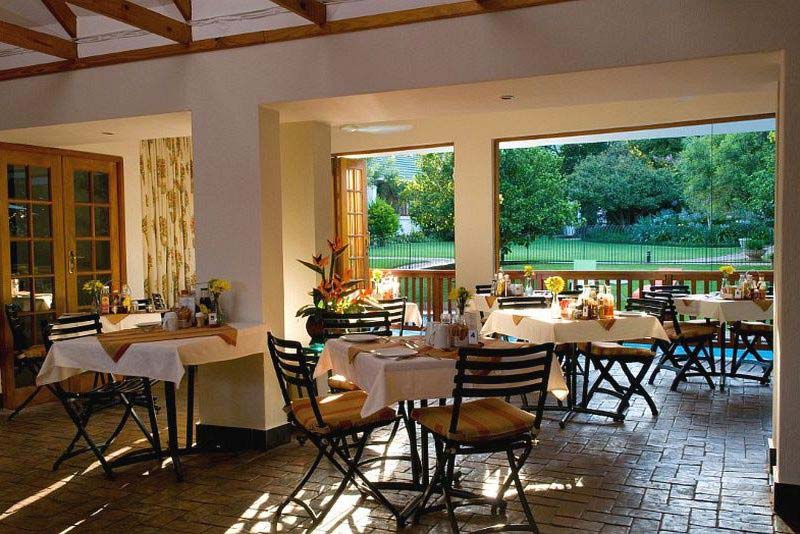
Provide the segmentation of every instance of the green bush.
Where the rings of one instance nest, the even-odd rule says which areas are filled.
[[[400,228],[399,217],[393,207],[383,200],[378,197],[370,206],[368,210],[368,227],[371,238],[375,240],[379,243],[384,243],[389,239],[395,237]]]

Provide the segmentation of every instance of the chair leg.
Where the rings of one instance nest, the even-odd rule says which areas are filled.
[[[273,525],[276,525],[285,507],[291,502],[293,502],[303,508],[309,515],[312,519],[316,520],[318,515],[313,512],[310,506],[300,499],[296,498],[296,496],[308,481],[316,470],[324,455],[323,450],[318,450],[317,456],[310,467],[307,470],[300,481],[279,507],[278,507],[272,520]]]
[[[524,461],[517,462],[512,449],[507,449],[507,454],[511,471],[510,475],[514,482],[516,487],[518,496],[528,523],[532,532],[537,533],[539,530],[534,518],[533,512],[528,502],[524,492],[524,486],[521,481],[518,473],[524,462]]]
[[[653,399],[642,385],[642,382],[652,362],[643,362],[638,374],[634,375],[626,363],[620,361],[620,366],[622,370],[629,382],[629,394],[627,394],[627,401],[620,402],[620,413],[623,409],[623,406],[627,407],[629,401],[633,394],[637,394],[644,398],[648,405],[653,416],[658,416],[658,410]]]
[[[163,459],[163,452],[161,445],[160,435],[153,397],[152,392],[152,385],[149,378],[142,378],[144,394],[148,404],[147,408],[148,412],[148,416],[151,428],[151,441],[153,448],[159,456],[159,459]]]
[[[44,386],[37,386],[33,392],[8,416],[8,421],[12,421],[21,411],[27,407],[30,403],[42,390]]]
[[[96,457],[101,465],[104,471],[109,478],[113,478],[114,474],[111,468],[105,459],[102,453],[83,427],[80,418],[71,407],[68,400],[59,395],[59,398],[68,414],[77,428],[80,435],[85,441]]]
[[[436,448],[441,450],[441,455],[437,450],[437,454],[445,468],[445,474],[442,481],[442,491],[446,509],[453,534],[459,534],[460,530],[455,515],[455,507],[452,498],[452,481],[447,475],[448,469],[446,467],[450,465],[451,459],[451,454],[444,450],[444,446],[440,444]],[[440,461],[438,458],[436,462]]]

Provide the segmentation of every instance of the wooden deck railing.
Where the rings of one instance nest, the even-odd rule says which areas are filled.
[[[622,310],[628,297],[632,297],[635,292],[648,285],[658,285],[683,284],[689,286],[692,293],[706,293],[718,290],[723,275],[717,271],[693,271],[671,270],[647,271],[585,271],[563,270],[561,271],[537,271],[535,275],[535,288],[544,290],[544,280],[551,276],[561,276],[567,283],[567,288],[579,284],[598,283],[608,285],[615,297],[617,307]],[[455,270],[383,270],[398,277],[401,291],[409,300],[417,303],[425,319],[429,321],[440,316],[445,309],[451,309],[452,304],[448,299],[449,292],[455,285]],[[768,282],[773,282],[774,271],[757,271],[758,275],[763,275]],[[522,280],[522,272],[507,272],[513,280]],[[735,281],[739,275],[733,275],[730,281]]]

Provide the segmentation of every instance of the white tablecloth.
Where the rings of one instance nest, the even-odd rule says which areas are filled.
[[[36,381],[38,385],[58,382],[85,371],[92,371],[129,376],[140,376],[179,384],[184,374],[184,365],[199,365],[235,359],[264,352],[266,343],[266,329],[263,324],[233,323],[229,325],[237,330],[237,345],[231,345],[216,336],[132,344],[118,362],[114,362],[94,336],[56,342],[50,350]]]
[[[324,376],[329,370],[341,374],[367,392],[367,399],[360,414],[365,417],[385,407],[391,406],[401,401],[446,398],[451,397],[453,393],[456,361],[451,359],[439,359],[427,357],[419,357],[401,360],[383,359],[368,353],[360,353],[351,364],[347,354],[350,343],[340,339],[332,339],[327,342],[315,370],[315,377]],[[548,390],[561,400],[566,398],[568,390],[558,359],[554,354],[548,384]]]
[[[468,303],[466,310],[473,312],[482,312],[486,314],[490,313],[495,310],[499,309],[499,303],[496,296],[488,294],[475,294],[473,297]],[[534,290],[534,296],[542,296],[549,297],[550,293],[544,290]]]
[[[549,309],[494,310],[487,319],[481,331],[483,335],[497,333],[537,343],[573,343],[607,341],[620,341],[653,338],[668,340],[668,336],[658,319],[650,315],[628,316],[616,316],[609,329],[599,320],[567,320],[552,317]]]
[[[773,319],[773,311],[772,300],[767,301],[770,305],[764,310],[758,303],[748,300],[725,300],[715,296],[705,295],[691,295],[691,296],[676,298],[675,303],[676,311],[680,314],[695,317],[713,319],[725,323],[740,321],[760,321]]]
[[[112,317],[116,320],[118,317],[103,315],[100,316],[102,326],[102,330],[104,333],[113,332],[121,330],[133,328],[139,324],[157,322],[161,321],[161,313],[134,313],[132,314],[126,314],[119,320],[115,322],[109,319]]]
[[[423,321],[421,313],[418,305],[414,302],[407,302],[405,312],[405,324],[409,324],[422,327]]]

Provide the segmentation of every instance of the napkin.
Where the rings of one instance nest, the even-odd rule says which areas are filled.
[[[348,348],[348,361],[352,364],[359,353],[372,351],[377,348],[392,348],[405,346],[401,343],[397,342],[389,342],[383,339],[381,339],[375,342],[361,343],[352,344]]]

